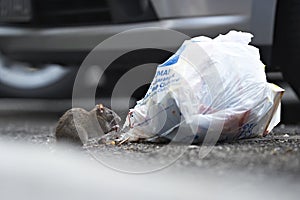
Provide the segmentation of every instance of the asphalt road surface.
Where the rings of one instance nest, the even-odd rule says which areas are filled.
[[[96,145],[88,147],[83,147],[79,145],[62,144],[58,145],[54,135],[55,126],[58,119],[66,108],[66,102],[34,100],[12,100],[2,99],[0,113],[0,148],[8,147],[8,151],[2,150],[0,154],[0,162],[5,163],[13,157],[13,163],[25,159],[26,165],[18,164],[17,168],[11,171],[11,178],[22,172],[24,166],[31,166],[24,173],[31,173],[36,176],[35,172],[38,165],[34,162],[46,162],[53,157],[52,152],[59,152],[62,145],[65,152],[69,152],[71,157],[75,154],[80,155],[76,160],[77,164],[91,160],[103,171],[103,169],[114,172],[107,172],[105,176],[110,173],[123,174],[119,172],[154,174],[155,180],[150,184],[155,184],[160,197],[177,191],[160,184],[174,184],[178,187],[177,182],[168,182],[170,177],[179,177],[181,187],[192,182],[188,177],[198,178],[195,183],[202,187],[202,197],[211,197],[215,186],[219,188],[218,190],[226,193],[233,199],[249,193],[256,194],[247,198],[267,198],[271,196],[275,199],[298,199],[300,184],[300,125],[294,124],[282,124],[277,127],[266,137],[243,140],[229,143],[217,143],[210,151],[210,146],[172,144],[174,145],[137,143],[119,145]],[[53,162],[45,167],[44,173],[49,174],[49,169],[56,171],[62,170],[63,176],[69,171],[68,166],[63,169],[59,167],[60,162],[68,161],[68,157],[58,162],[56,157]],[[105,181],[102,180],[101,185],[110,184],[115,185],[123,175],[119,175],[112,181],[109,176]],[[37,149],[19,157],[23,148],[25,144],[24,151],[30,146]],[[75,166],[79,171],[72,175],[78,177],[87,172],[82,168]],[[4,165],[0,167],[0,177],[4,174],[1,170],[12,169]],[[128,184],[123,192],[127,194],[132,189]],[[2,177],[0,188],[8,179]],[[86,177],[99,176],[91,172]],[[52,180],[53,176],[45,176],[42,178]],[[202,154],[203,150],[209,150],[207,155]],[[14,184],[19,184],[19,174]],[[231,196],[230,191],[234,192],[238,196]],[[196,193],[190,191],[192,195],[201,195]],[[67,182],[65,184],[76,184],[73,179],[73,183]],[[216,199],[225,197],[220,194]],[[37,151],[46,153],[37,155]],[[51,187],[59,187],[49,183]],[[109,192],[103,195],[109,197]],[[190,188],[194,190],[194,185]]]
[[[259,172],[269,174],[283,174],[295,176],[300,176],[300,126],[294,125],[286,125],[282,124],[277,127],[266,137],[242,140],[229,143],[218,143],[213,147],[212,151],[203,158],[199,157],[201,146],[191,145],[187,147],[184,145],[169,145],[154,159],[158,159],[161,164],[165,159],[169,161],[168,157],[173,156],[175,157],[183,152],[183,154],[173,165],[179,168],[199,168],[210,169],[220,174],[224,173],[228,170],[240,170],[250,172]],[[0,141],[5,139],[14,141],[18,141],[41,145],[50,146],[56,143],[54,132],[56,123],[61,113],[25,112],[15,112],[4,112],[0,113]],[[108,145],[100,145],[88,150],[96,151],[95,155],[103,153],[102,152],[114,154],[121,156],[128,155],[132,157],[137,157],[137,159],[145,159],[144,162],[149,162],[149,157],[141,156],[145,153],[151,157],[148,153],[153,152],[158,153],[155,151],[166,146],[163,144],[146,144],[135,143],[131,144],[125,144],[120,146]],[[74,145],[77,149],[79,146]]]

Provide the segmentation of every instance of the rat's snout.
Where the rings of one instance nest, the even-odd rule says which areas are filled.
[[[120,117],[117,117],[113,119],[113,121],[112,119],[110,123],[111,131],[116,131],[116,133],[119,129],[119,124],[117,124],[121,121]]]

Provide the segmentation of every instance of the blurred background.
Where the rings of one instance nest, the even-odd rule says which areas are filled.
[[[299,51],[300,47],[300,0],[132,0],[0,0],[0,199],[74,199],[125,198],[186,199],[203,197],[205,199],[299,199],[300,145],[300,101],[300,80],[298,76],[300,61]],[[96,162],[80,147],[76,148],[68,146],[58,147],[54,135],[56,123],[63,112],[72,107],[72,92],[75,79],[80,66],[90,51],[107,38],[126,30],[146,27],[157,27],[179,31],[191,37],[200,36],[214,37],[232,30],[251,32],[254,36],[251,44],[260,49],[261,60],[265,63],[268,81],[277,84],[286,90],[282,102],[281,124],[266,137],[239,141],[235,143],[217,144],[207,157],[199,159],[199,146],[193,145],[188,146],[185,154],[169,169],[145,176],[132,176],[111,170]],[[151,63],[162,63],[173,54],[169,51],[145,48],[129,52],[117,58],[109,66],[93,65],[87,68],[87,75],[81,83],[86,89],[97,86],[96,101],[109,106],[113,88],[121,77],[136,66]],[[128,146],[100,149],[100,154],[106,151],[122,157],[121,152],[136,156],[141,152],[161,149],[160,145],[135,144]],[[130,106],[143,97],[148,87],[148,84],[138,87],[132,95]],[[152,80],[156,69],[155,65],[146,65],[140,79]],[[124,118],[128,111],[128,105],[121,94],[117,103],[123,110],[120,114]],[[99,51],[103,59],[125,49],[116,48]],[[168,155],[178,151],[178,146],[169,146],[169,150],[156,162],[163,163]],[[184,40],[175,42],[170,48],[175,52]],[[145,161],[152,160],[150,155]],[[103,77],[98,81],[103,72]]]
[[[268,0],[189,0],[185,1],[175,0],[88,0],[0,0],[0,88],[1,106],[6,108],[10,106],[14,107],[16,100],[22,98],[22,102],[34,99],[47,100],[48,106],[51,99],[60,100],[61,104],[66,104],[71,97],[73,84],[79,67],[87,55],[93,48],[104,40],[113,35],[132,28],[153,27],[160,27],[179,31],[191,37],[202,35],[214,37],[220,34],[224,34],[233,29],[250,32],[254,35],[252,44],[260,49],[262,59],[266,66],[269,81],[274,82],[286,89],[283,101],[283,122],[298,123],[299,116],[292,114],[299,112],[300,81],[297,77],[297,71],[299,64],[298,50],[300,46],[299,10],[300,6],[299,1]],[[122,56],[115,60],[104,73],[104,77],[98,82],[99,76],[103,71],[103,66],[92,66],[84,84],[88,87],[98,84],[97,97],[103,98],[110,97],[112,89],[121,76],[135,66],[147,63],[161,63],[173,53],[155,49],[140,49]],[[147,85],[138,89],[132,96],[136,99],[141,99],[147,90]],[[146,79],[152,79],[155,69],[155,65],[144,74]],[[172,48],[176,50],[183,41],[178,41]],[[114,53],[112,50],[104,53]]]

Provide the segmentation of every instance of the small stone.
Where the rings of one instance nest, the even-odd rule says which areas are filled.
[[[291,136],[287,135],[289,134],[285,134],[283,137],[287,138]]]
[[[289,153],[293,152],[293,149],[291,148],[287,148],[285,152],[285,153]]]
[[[196,145],[190,145],[189,144],[188,149],[198,149],[200,147]]]
[[[281,123],[280,128],[284,129],[282,128],[285,128],[285,124],[282,124]]]

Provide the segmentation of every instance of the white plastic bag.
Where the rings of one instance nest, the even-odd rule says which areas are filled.
[[[280,101],[284,90],[267,82],[264,70],[265,66],[260,60],[259,50],[249,44],[253,36],[249,33],[231,31],[227,34],[219,36],[214,39],[202,36],[185,41],[178,51],[164,63],[158,66],[155,76],[145,97],[141,100],[137,104],[129,113],[123,128],[126,132],[123,136],[130,140],[147,139],[155,137],[164,137],[178,141],[183,141],[191,138],[195,141],[200,141],[214,128],[213,124],[217,124],[222,129],[214,131],[221,131],[218,140],[247,138],[267,134],[280,120]],[[191,131],[187,131],[179,137],[174,137],[173,130],[180,126],[189,127]]]

